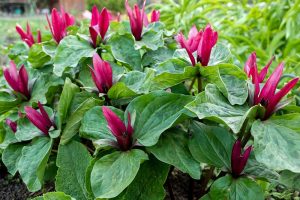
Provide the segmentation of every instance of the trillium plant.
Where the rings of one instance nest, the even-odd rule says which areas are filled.
[[[8,57],[12,60],[2,68],[0,83],[0,146],[2,154],[2,161],[11,175],[18,174],[31,192],[40,191],[47,182],[55,182],[55,191],[35,199],[48,199],[49,195],[56,199],[67,199],[90,200],[94,199],[155,200],[164,200],[167,195],[174,200],[172,181],[168,178],[178,172],[188,174],[190,185],[199,184],[199,187],[190,187],[187,196],[199,199],[234,199],[256,200],[265,199],[277,185],[290,190],[299,189],[300,175],[300,110],[293,98],[294,91],[299,90],[298,77],[284,74],[284,63],[273,57],[264,67],[257,65],[255,52],[249,52],[249,59],[241,63],[232,55],[226,43],[222,43],[218,26],[194,24],[186,37],[184,32],[169,31],[160,20],[160,12],[136,5],[132,7],[127,0],[124,3],[128,16],[115,21],[110,10],[92,7],[92,18],[81,22],[63,9],[54,9],[48,17],[49,32],[33,34],[28,23],[26,30],[17,25],[15,34],[19,34],[21,40],[8,48]]]

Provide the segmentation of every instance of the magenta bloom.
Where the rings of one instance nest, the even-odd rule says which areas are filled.
[[[143,25],[144,17],[144,13],[145,5],[146,1],[145,0],[142,9],[139,9],[138,5],[136,4],[134,5],[134,9],[132,10],[129,5],[128,2],[128,0],[125,1],[125,6],[129,17],[131,29],[131,31],[133,35],[137,41],[141,40],[142,36]]]
[[[241,142],[238,140],[237,139],[233,146],[232,150],[231,161],[231,171],[233,176],[236,177],[237,177],[241,174],[245,167],[251,152],[252,148],[252,146],[250,146],[246,149],[244,153],[241,153],[242,149]]]
[[[211,51],[218,39],[218,33],[214,31],[213,30],[210,25],[209,23],[205,28],[199,43],[197,51],[197,61],[201,63],[202,66],[207,66],[209,62]]]
[[[202,66],[207,66],[209,62],[211,51],[215,44],[216,44],[218,37],[218,33],[214,31],[213,30],[210,25],[209,23],[205,28],[203,32],[203,30],[198,31],[195,25],[192,27],[189,33],[189,35],[187,41],[181,32],[176,38],[177,42],[180,44],[181,48],[187,49],[186,50],[193,66],[197,65],[196,64],[196,61],[193,55],[194,52],[197,51],[197,62],[200,62]]]
[[[103,8],[101,12],[100,14],[98,10],[98,9],[95,5],[92,9],[92,16],[90,25],[89,29],[92,42],[94,47],[97,47],[98,42],[97,39],[99,35],[101,38],[101,40],[104,40],[106,32],[107,32],[110,22],[110,16],[106,8]]]
[[[4,66],[3,70],[4,76],[7,82],[14,91],[23,94],[28,100],[30,97],[30,93],[28,87],[28,74],[24,65],[23,64],[18,72],[16,65],[13,61],[10,61],[10,66],[9,68],[5,68]]]
[[[74,25],[75,21],[74,17],[66,12],[65,12],[63,8],[61,6],[61,13],[58,12],[56,8],[53,8],[51,14],[51,23],[48,17],[48,14],[46,17],[54,40],[58,43],[67,35],[67,27]]]
[[[151,14],[151,19],[150,23],[158,22],[160,18],[160,12],[157,10],[153,10]],[[148,18],[146,13],[144,13],[144,26],[148,26],[149,22]]]
[[[27,106],[25,106],[26,117],[30,120],[32,124],[33,124],[39,129],[46,135],[50,134],[49,133],[49,129],[53,126],[53,127],[55,126],[53,122],[50,119],[50,118],[44,108],[40,102],[38,102],[38,105],[40,112],[39,112],[31,107]]]
[[[128,117],[127,128],[126,126],[122,120],[112,111],[107,107],[105,106],[102,107],[103,114],[108,124],[108,127],[116,139],[120,149],[124,151],[129,150],[132,146],[132,135],[134,130],[133,129],[131,125],[131,120],[130,115],[128,112]]]
[[[201,29],[198,33],[198,31],[195,25],[190,29],[189,34],[187,40],[185,38],[183,34],[181,33],[178,34],[175,39],[180,44],[181,48],[184,48],[187,52],[193,66],[196,64],[196,61],[193,55],[194,52],[197,51],[203,32]]]
[[[37,42],[35,41],[29,25],[29,23],[27,23],[26,30],[26,32],[24,31],[20,25],[18,25],[16,26],[16,30],[20,36],[23,41],[27,43],[26,44],[30,47],[34,44],[37,43],[41,43],[41,33],[39,29],[37,32]]]
[[[6,123],[10,128],[13,132],[14,134],[17,130],[17,123],[7,118],[5,121]]]
[[[256,58],[255,53],[252,53],[246,64],[244,69],[248,76],[251,76],[254,87],[254,93],[249,95],[252,97],[251,101],[254,106],[260,104],[265,107],[266,111],[264,118],[265,119],[269,118],[272,114],[285,105],[284,103],[280,103],[280,100],[296,85],[299,80],[298,77],[293,79],[286,84],[280,91],[276,92],[277,86],[279,83],[283,70],[284,64],[280,63],[275,70],[270,76],[262,88],[261,87],[260,83],[262,83],[267,73],[268,69],[271,64],[272,60],[264,67],[259,74],[256,63]]]
[[[100,93],[107,93],[110,88],[112,87],[113,83],[112,84],[113,76],[112,69],[109,63],[105,61],[104,62],[96,52],[93,56],[93,67],[94,68],[90,67],[90,71],[92,76],[92,78],[97,88]]]
[[[258,82],[261,83],[264,81],[266,74],[267,76],[268,70],[269,68],[272,63],[272,62],[275,58],[274,55],[271,59],[263,69],[258,73],[258,71],[256,59],[256,54],[254,51],[249,57],[246,63],[245,62],[244,70],[246,73],[248,77],[248,78],[252,77],[252,82],[254,85],[255,81],[254,83],[255,78],[258,78]]]

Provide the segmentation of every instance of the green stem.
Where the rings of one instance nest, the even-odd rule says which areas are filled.
[[[198,93],[202,92],[202,80],[200,76],[197,78],[198,86]]]
[[[242,139],[243,135],[244,136],[246,129],[248,125],[249,118],[246,118],[241,128],[241,129],[237,135],[238,137],[238,139]]]
[[[246,147],[245,146],[250,138],[251,137],[251,133],[249,130],[244,136],[241,142],[242,147]]]
[[[194,77],[192,81],[188,91],[190,92],[192,89],[196,79],[196,77]]]

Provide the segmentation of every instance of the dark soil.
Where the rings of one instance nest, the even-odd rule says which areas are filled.
[[[4,167],[1,167],[1,162],[0,165],[0,200],[24,200],[33,198],[41,195],[46,192],[53,191],[54,187],[53,183],[47,184],[45,186],[42,193],[42,191],[35,192],[33,193],[28,191],[27,187],[26,186],[22,181],[19,176],[20,175],[13,176],[9,175]]]

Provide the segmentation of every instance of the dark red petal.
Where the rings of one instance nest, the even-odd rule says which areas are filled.
[[[99,22],[100,34],[102,38],[102,40],[103,40],[107,31],[109,27],[110,22],[109,19],[109,15],[106,8],[103,8],[100,14],[99,18]]]
[[[46,122],[46,126],[49,127],[53,126],[52,125],[52,121],[51,121],[49,116],[47,112],[45,110],[43,106],[40,102],[39,100],[38,102],[38,106],[41,113],[45,122]]]
[[[96,5],[94,5],[92,9],[92,16],[90,26],[93,26],[98,25],[99,17],[99,13],[98,9]]]
[[[250,77],[252,69],[255,68],[257,69],[256,57],[256,53],[255,52],[251,53],[251,54],[245,64],[244,69],[244,70],[248,77]]]
[[[28,106],[25,106],[26,117],[30,120],[32,124],[33,124],[45,134],[48,135],[48,129],[41,119],[43,119],[43,117],[39,112]]]
[[[22,65],[19,71],[19,76],[18,83],[20,92],[24,94],[25,96],[29,98],[30,96],[28,88],[28,75],[26,69],[24,65]]]
[[[5,121],[6,123],[14,133],[17,131],[17,123],[7,118]]]
[[[272,63],[272,62],[275,58],[274,55],[264,68],[260,71],[259,76],[259,82],[262,83],[265,78],[265,77],[267,74],[269,68]]]
[[[108,124],[108,126],[112,133],[115,137],[119,137],[124,135],[125,132],[126,134],[126,127],[122,120],[112,111],[107,107],[105,106],[102,107],[103,114]]]

